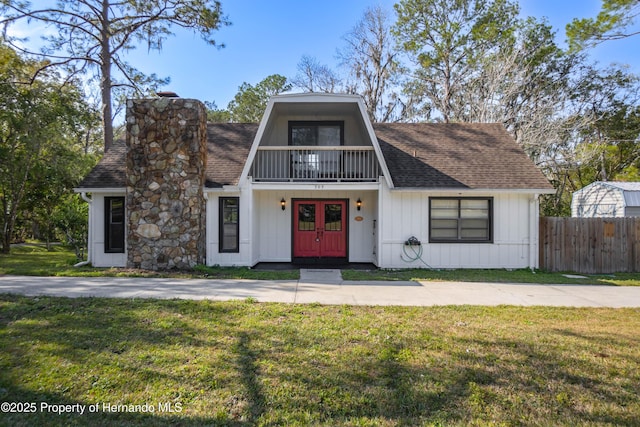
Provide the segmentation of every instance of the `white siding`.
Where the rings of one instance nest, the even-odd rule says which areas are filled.
[[[493,243],[461,244],[429,244],[429,196],[456,197],[461,193],[430,193],[422,191],[390,191],[383,183],[380,192],[371,190],[302,191],[298,190],[266,190],[252,191],[247,188],[235,192],[223,191],[208,193],[207,210],[207,265],[252,266],[259,262],[290,262],[292,253],[292,199],[348,199],[348,261],[353,262],[371,262],[383,268],[431,267],[436,268],[522,268],[537,264],[537,210],[531,209],[532,195],[522,194],[510,194],[472,193],[473,197],[493,197]],[[104,198],[124,195],[117,193],[99,193],[92,196],[90,225],[91,231],[90,248],[93,265],[99,267],[126,267],[127,254],[109,254],[104,252]],[[219,197],[240,197],[240,251],[236,253],[220,253],[218,234]],[[404,243],[412,235],[422,242],[422,260],[407,262],[402,260]],[[362,210],[357,211],[355,202],[359,197],[362,201]],[[287,207],[282,211],[279,200],[284,197]],[[529,234],[533,235],[533,253],[529,243]],[[356,217],[362,217],[362,221],[356,221]]]
[[[375,262],[375,245],[373,233],[374,222],[377,218],[377,191],[319,191],[315,192],[290,190],[276,191],[254,191],[252,197],[250,189],[235,193],[210,193],[207,205],[207,264],[226,266],[252,266],[259,262],[290,262],[292,258],[292,199],[348,199],[348,237],[349,241],[348,258],[350,262]],[[218,245],[218,197],[235,197],[240,196],[240,253],[220,253]],[[362,202],[362,208],[358,212],[355,203],[359,197]],[[283,197],[286,201],[285,211],[281,209],[280,201]],[[362,221],[356,221],[356,217],[362,217]]]
[[[386,187],[381,192],[381,211],[379,220],[380,238],[380,267],[389,268],[524,268],[537,265],[537,251],[534,257],[531,251],[537,249],[537,217],[531,218],[538,209],[532,209],[532,194],[484,193],[430,193],[423,191],[389,191]],[[445,197],[493,197],[493,243],[429,243],[429,200],[430,196]],[[413,258],[412,247],[405,248],[404,242],[414,235],[422,244],[422,258],[409,262],[407,257],[402,253],[404,248]],[[533,247],[530,247],[530,233],[533,234]],[[534,226],[528,221],[535,221]]]
[[[257,253],[255,259],[259,262],[290,262],[292,255],[292,199],[348,199],[348,262],[375,262],[374,224],[377,217],[377,191],[300,191],[290,190],[288,191],[255,191],[254,196],[255,212],[259,212],[255,225],[255,230]],[[279,203],[283,197],[286,201],[286,208],[283,212]],[[362,202],[361,210],[357,212],[356,201],[359,197]],[[356,217],[362,217],[362,221],[356,221]]]
[[[291,201],[289,195],[284,192],[256,192],[254,196],[254,205],[257,218],[255,224],[255,246],[257,249],[255,256],[256,262],[287,262],[291,261]],[[286,203],[284,212],[281,208],[280,201],[284,196]]]
[[[90,223],[89,221],[90,232],[89,249],[92,265],[96,267],[125,267],[127,260],[127,253],[105,253],[105,197],[124,197],[125,193],[95,193],[91,196],[92,200],[90,207]],[[125,240],[126,238],[126,230],[125,232]]]
[[[206,221],[206,231],[207,235],[206,242],[206,263],[210,266],[216,265],[225,266],[250,266],[252,250],[251,243],[251,223],[252,219],[251,198],[251,193],[247,191],[237,192],[231,192],[221,191],[208,193]],[[222,197],[239,197],[239,252],[235,253],[219,252],[219,199]]]

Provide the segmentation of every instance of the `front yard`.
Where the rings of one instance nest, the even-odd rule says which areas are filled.
[[[192,272],[157,273],[139,270],[94,268],[90,267],[73,268],[77,261],[72,251],[60,246],[54,246],[52,251],[48,251],[41,245],[27,245],[13,248],[10,256],[0,254],[0,274],[47,276],[111,276],[178,277],[269,280],[295,280],[299,278],[299,270],[268,271],[245,268],[229,268],[200,266]],[[562,274],[538,271],[534,273],[527,269],[511,271],[503,270],[442,270],[409,269],[405,270],[375,270],[371,271],[355,270],[343,270],[342,274],[343,280],[426,280],[449,281],[561,284],[591,284],[633,286],[640,286],[640,274],[620,273],[609,275],[593,275],[579,279],[566,277]]]
[[[6,405],[0,416],[0,425],[15,426],[50,425],[158,425],[186,426],[209,425],[347,425],[370,426],[429,425],[640,425],[640,310],[497,307],[451,307],[417,308],[258,304],[251,301],[221,302],[208,301],[35,298],[0,295],[0,402]],[[18,403],[34,404],[32,413],[18,413]]]
[[[0,426],[61,425],[157,425],[188,426],[211,425],[349,425],[368,426],[441,425],[640,425],[640,309],[599,309],[496,307],[438,307],[422,308],[257,304],[252,300],[231,302],[81,298],[75,299],[0,295]],[[345,270],[342,277],[348,280],[439,280],[640,285],[639,275],[596,276],[585,279],[569,279],[561,275],[527,271],[467,270],[441,271],[415,270],[369,272]],[[38,246],[23,246],[0,258],[0,274],[117,276],[158,274],[120,269],[73,268],[74,254],[58,246],[51,253]],[[298,270],[276,272],[202,267],[191,273],[170,273],[188,277],[296,279]]]

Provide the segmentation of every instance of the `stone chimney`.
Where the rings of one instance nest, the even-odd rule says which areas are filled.
[[[205,262],[205,201],[203,191],[205,179],[207,145],[206,126],[206,110],[203,104],[196,100],[176,98],[128,100],[126,117],[127,143],[126,171],[127,175],[127,190],[126,205],[128,218],[127,229],[127,267],[153,270],[188,269]]]

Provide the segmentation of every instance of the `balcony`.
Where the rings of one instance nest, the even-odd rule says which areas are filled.
[[[377,181],[380,174],[379,166],[373,146],[280,146],[274,147],[264,146],[258,148],[252,169],[253,181],[258,182],[370,182]]]

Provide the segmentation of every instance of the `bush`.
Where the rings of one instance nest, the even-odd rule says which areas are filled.
[[[52,219],[56,229],[57,237],[63,242],[74,249],[76,256],[79,260],[83,261],[88,239],[88,205],[76,194],[68,196],[55,208]]]

